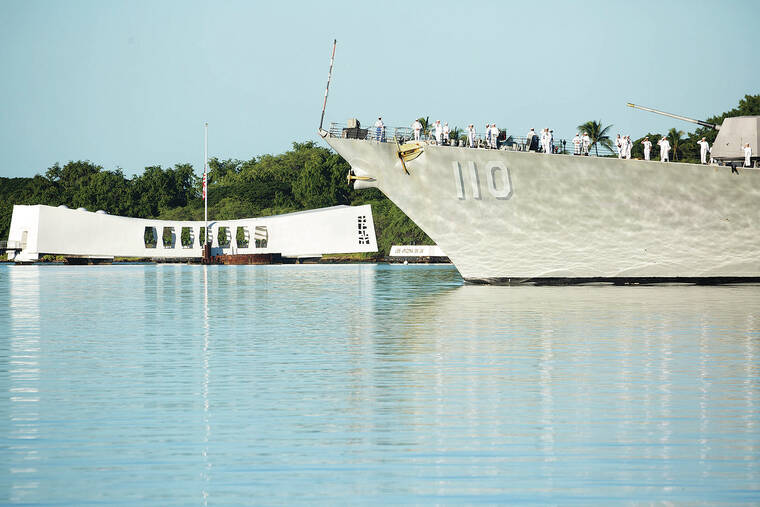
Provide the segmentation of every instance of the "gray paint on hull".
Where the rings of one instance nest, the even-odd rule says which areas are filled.
[[[760,170],[742,170],[738,176],[725,167],[643,161],[434,146],[426,146],[423,154],[406,164],[411,175],[404,174],[393,144],[327,137],[326,141],[353,166],[376,179],[375,185],[427,233],[451,259],[466,280],[531,279],[726,279],[760,277]],[[497,199],[484,180],[495,162],[507,168],[512,189],[509,199]],[[474,163],[480,183],[474,192],[470,178],[463,173],[464,200],[451,167],[456,162],[463,169]]]

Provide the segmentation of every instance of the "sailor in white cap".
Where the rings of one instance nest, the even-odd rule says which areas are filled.
[[[644,156],[644,160],[650,160],[650,153],[652,145],[651,140],[650,142],[648,137],[647,135],[641,143],[643,146]]]
[[[378,117],[378,119],[375,124],[376,132],[376,140],[381,141],[383,141],[384,135],[384,125],[381,117]]]
[[[626,137],[625,135],[625,158],[629,160],[631,159],[631,154],[633,142],[628,134]]]
[[[744,155],[744,167],[750,167],[751,161],[752,151],[751,147],[749,143],[746,143],[743,149]]]
[[[588,156],[590,148],[591,142],[590,135],[586,132],[585,131],[582,137],[583,151],[583,155]]]
[[[658,143],[657,143],[660,148],[660,152],[661,162],[669,162],[669,152],[671,148],[670,144],[666,136],[662,136]]]
[[[414,140],[419,141],[420,139],[420,134],[422,129],[422,125],[418,118],[412,125],[412,126],[414,133]]]
[[[621,159],[623,154],[623,141],[621,138],[620,134],[617,134],[617,137],[615,142],[618,156],[619,159]]]
[[[443,132],[443,140],[445,144],[448,144],[450,140],[450,129],[447,122],[444,123],[442,134]]]
[[[700,151],[701,163],[703,164],[707,164],[707,154],[709,150],[709,143],[707,142],[705,137],[702,137],[700,141],[696,142],[700,147]]]
[[[574,150],[573,154],[576,155],[580,155],[580,151],[582,142],[580,135],[577,132],[575,136],[572,140],[572,142],[574,146]]]
[[[435,132],[436,144],[441,146],[442,142],[442,137],[443,131],[442,126],[440,120],[436,120],[435,127]]]
[[[473,124],[468,125],[468,141],[470,149],[475,147],[475,129]]]
[[[491,148],[496,149],[497,149],[497,139],[499,134],[499,130],[494,122],[491,127]]]

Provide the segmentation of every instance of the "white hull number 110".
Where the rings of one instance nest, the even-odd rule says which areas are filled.
[[[463,171],[458,161],[452,161],[453,171],[457,194],[458,199],[463,200],[470,198],[478,200],[482,199],[481,188],[481,179],[480,172],[473,161],[469,161]],[[496,199],[507,200],[512,196],[512,189],[511,180],[508,168],[502,162],[496,161],[491,161],[486,164],[485,173],[488,191],[492,197]],[[469,190],[469,196],[467,190]]]

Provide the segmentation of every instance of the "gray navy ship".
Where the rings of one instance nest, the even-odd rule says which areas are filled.
[[[486,149],[408,141],[405,134],[374,135],[374,130],[354,126],[318,130],[325,141],[351,165],[349,181],[356,188],[378,188],[434,240],[468,282],[501,284],[646,283],[727,283],[760,281],[760,169],[739,167],[743,163],[742,145],[750,142],[753,155],[757,155],[760,117],[727,118],[719,129],[712,154],[717,164],[707,165],[539,153],[514,149]]]

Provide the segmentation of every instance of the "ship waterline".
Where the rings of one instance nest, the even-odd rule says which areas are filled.
[[[760,281],[760,170],[743,168],[736,176],[729,167],[510,151],[424,145],[422,154],[406,162],[406,175],[396,144],[325,136],[325,141],[347,160],[355,174],[367,178],[356,186],[376,186],[430,236],[450,258],[466,281],[488,283],[568,283],[607,280],[623,282],[644,281],[685,281],[710,282]]]

